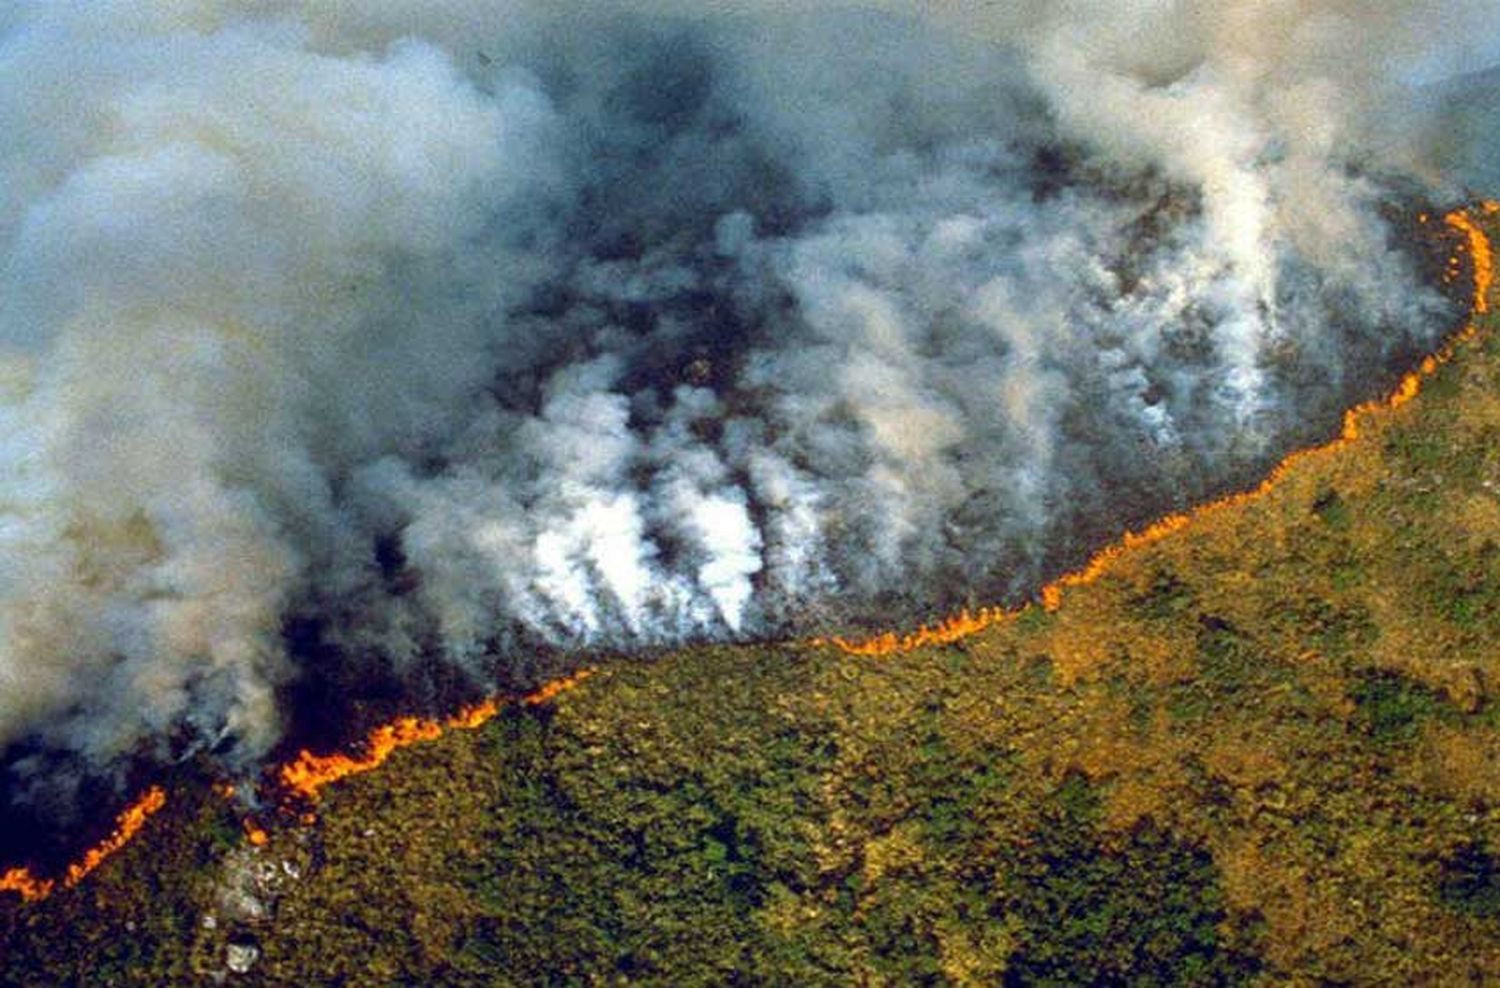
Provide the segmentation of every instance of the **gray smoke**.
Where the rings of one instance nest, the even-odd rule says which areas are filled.
[[[251,761],[279,739],[288,684],[343,661],[399,679],[436,666],[485,688],[534,664],[538,650],[627,649],[917,620],[969,600],[1014,600],[1121,528],[1248,479],[1288,446],[1328,433],[1342,408],[1451,326],[1453,307],[1420,285],[1387,216],[1404,197],[1461,195],[1491,164],[1476,147],[1497,86],[1452,82],[1489,62],[1468,40],[1498,12],[1496,2],[1158,0],[991,5],[894,3],[812,12],[768,2],[713,6],[404,0],[362,2],[13,3],[0,18],[0,672],[0,739],[102,768],[130,755],[216,743]]]

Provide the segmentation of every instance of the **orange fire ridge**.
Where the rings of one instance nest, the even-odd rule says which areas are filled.
[[[118,815],[114,830],[103,841],[86,851],[80,859],[70,864],[60,879],[40,878],[27,867],[17,867],[0,874],[0,890],[18,893],[24,901],[32,902],[47,898],[59,885],[63,888],[73,888],[112,855],[123,847],[139,833],[149,818],[166,804],[166,793],[160,786],[152,786],[139,798]]]
[[[285,792],[315,803],[324,787],[348,776],[372,771],[380,766],[397,750],[420,743],[434,740],[451,730],[472,730],[492,719],[510,702],[508,698],[493,697],[467,707],[444,719],[403,717],[373,729],[366,737],[361,755],[338,753],[320,755],[304,749],[296,758],[282,766],[276,774],[279,782]],[[519,698],[520,703],[532,706],[542,704],[575,687],[592,674],[594,670],[585,668],[566,678],[554,680]],[[265,833],[251,821],[246,822],[246,833],[253,844],[265,843]]]
[[[1128,553],[1161,540],[1208,514],[1252,502],[1274,489],[1304,462],[1333,453],[1360,438],[1362,420],[1407,405],[1419,392],[1423,383],[1479,332],[1474,318],[1489,311],[1489,298],[1494,276],[1494,258],[1491,242],[1469,210],[1456,210],[1443,217],[1446,226],[1465,237],[1473,274],[1471,312],[1467,323],[1415,369],[1404,376],[1390,395],[1358,404],[1345,412],[1340,433],[1328,442],[1289,453],[1255,488],[1210,501],[1190,510],[1167,515],[1138,532],[1126,532],[1119,540],[1096,553],[1085,565],[1043,586],[1039,592],[1040,606],[1049,613],[1058,609],[1067,590],[1095,582]],[[1013,621],[1034,604],[1012,609],[993,606],[972,611],[967,608],[940,621],[903,634],[888,632],[865,639],[815,638],[812,645],[831,645],[850,655],[878,657],[907,653],[923,648],[951,644],[985,630]],[[1486,200],[1478,209],[1485,217],[1500,214],[1500,203]],[[1457,254],[1449,258],[1446,281],[1456,277],[1461,266]]]

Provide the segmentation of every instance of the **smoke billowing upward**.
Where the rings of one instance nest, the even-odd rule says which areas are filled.
[[[1464,41],[1495,2],[1183,2],[906,5],[796,13],[771,1],[714,6],[402,0],[357,4],[192,2],[18,3],[0,18],[0,629],[0,745],[13,744],[12,786],[48,786],[62,763],[100,771],[144,749],[165,758],[206,745],[251,762],[281,736],[285,689],[341,663],[400,681],[442,669],[481,688],[525,671],[539,649],[631,649],[693,640],[765,637],[927,616],[969,599],[1011,601],[1121,527],[1242,481],[1290,446],[1330,430],[1340,408],[1452,325],[1452,308],[1418,280],[1387,219],[1404,198],[1453,195],[1486,179],[1476,141],[1491,100],[1442,78],[1486,64]]]

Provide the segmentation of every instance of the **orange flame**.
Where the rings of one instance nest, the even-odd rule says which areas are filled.
[[[287,792],[315,802],[323,787],[347,776],[371,771],[385,762],[394,751],[419,743],[436,739],[449,730],[470,730],[480,726],[498,714],[505,704],[498,696],[470,706],[443,720],[405,717],[373,729],[365,739],[363,755],[351,755],[340,753],[319,755],[305,749],[292,761],[282,766],[278,773],[280,783]],[[519,699],[528,706],[541,704],[576,686],[589,676],[593,670],[583,669],[569,677],[552,681]]]
[[[0,875],[0,891],[8,891],[18,893],[24,901],[31,902],[42,900],[49,896],[53,890],[55,884],[52,880],[37,878],[28,867],[15,867]]]
[[[1489,312],[1489,298],[1494,276],[1494,258],[1489,238],[1466,210],[1455,210],[1443,218],[1448,227],[1465,238],[1473,281],[1470,317],[1467,324],[1402,380],[1386,398],[1367,401],[1346,411],[1339,435],[1326,443],[1290,453],[1255,488],[1210,501],[1187,512],[1169,514],[1139,532],[1126,532],[1119,541],[1099,551],[1082,567],[1042,587],[1039,594],[1041,608],[1049,612],[1059,609],[1066,590],[1094,582],[1128,552],[1164,539],[1205,515],[1256,500],[1278,486],[1301,462],[1332,453],[1359,438],[1362,419],[1406,405],[1417,395],[1424,381],[1452,359],[1459,347],[1474,337],[1478,330],[1473,317]],[[862,656],[889,656],[952,643],[992,627],[1015,620],[1032,604],[1014,610],[990,606],[972,613],[968,610],[901,635],[891,632],[856,641],[839,637],[813,640],[813,645],[832,645],[848,654]],[[1463,268],[1458,253],[1448,258],[1449,281]],[[1486,201],[1479,207],[1484,216],[1500,214],[1500,202]]]
[[[26,902],[37,901],[47,897],[60,885],[64,888],[73,888],[112,855],[123,847],[141,831],[149,817],[161,809],[166,804],[166,793],[160,786],[153,786],[118,815],[114,830],[103,841],[86,851],[83,857],[69,865],[60,881],[38,877],[25,867],[12,868],[0,876],[0,891],[17,892]]]

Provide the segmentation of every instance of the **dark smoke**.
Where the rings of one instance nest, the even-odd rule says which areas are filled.
[[[18,4],[0,19],[0,417],[0,731],[17,791],[53,792],[61,777],[211,748],[235,764],[253,763],[282,736],[289,690],[333,703],[368,679],[397,690],[447,679],[478,689],[528,676],[559,652],[782,636],[918,620],[969,600],[1014,602],[1121,528],[1248,480],[1289,447],[1329,433],[1340,414],[1452,326],[1457,310],[1420,282],[1396,218],[1420,198],[1461,195],[1487,162],[1462,135],[1493,101],[1441,81],[1445,51],[1466,71],[1485,64],[1461,25],[1496,5],[1374,2],[1019,4],[977,15],[962,5],[791,13],[765,2],[714,9],[511,3],[198,3]],[[1417,135],[1439,118],[1458,135],[1434,152]]]

